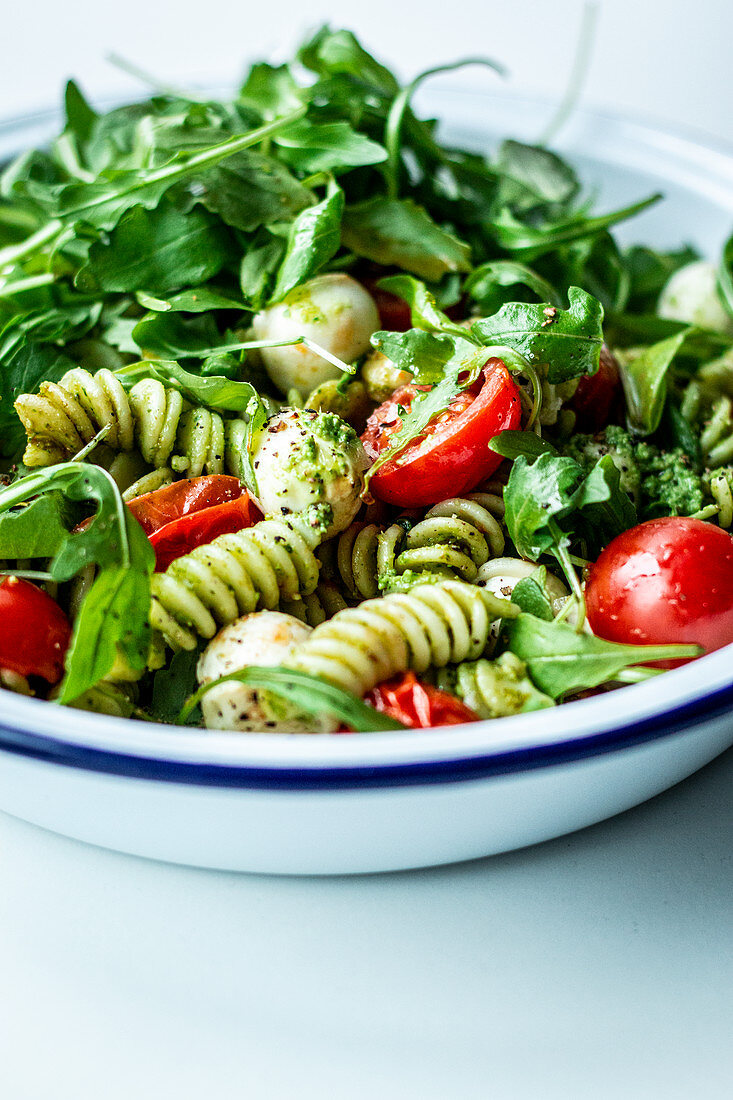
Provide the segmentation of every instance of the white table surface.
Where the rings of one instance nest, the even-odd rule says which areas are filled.
[[[112,854],[57,837],[0,814],[0,1095],[3,1100],[280,1099],[398,1100],[703,1098],[728,1096],[733,1073],[733,750],[679,787],[608,823],[535,848],[457,867],[354,879],[281,879],[198,872]],[[513,86],[559,95],[579,22],[580,0],[502,5],[463,0],[460,19],[445,20],[437,0],[397,5],[391,0],[320,2],[304,7],[293,0],[257,7],[232,0],[209,0],[205,20],[193,0],[129,1],[124,10],[86,0],[68,5],[36,0],[31,28],[26,4],[4,12],[4,53],[0,108],[3,115],[48,105],[65,75],[76,73],[93,94],[138,87],[105,66],[102,56],[114,49],[168,79],[233,77],[245,55],[264,54],[296,39],[295,27],[327,17],[355,28],[404,74],[466,52],[491,54],[509,62]],[[722,0],[698,0],[692,21],[688,0],[607,0],[602,5],[586,100],[673,120],[732,140],[730,43],[733,38],[733,5]]]
[[[0,1094],[6,1100],[161,1100],[337,1097],[344,1100],[464,1100],[525,1097],[540,1100],[724,1097],[733,1077],[733,749],[691,779],[643,806],[589,830],[520,852],[447,868],[372,877],[293,879],[205,872],[147,862],[85,846],[0,815]]]

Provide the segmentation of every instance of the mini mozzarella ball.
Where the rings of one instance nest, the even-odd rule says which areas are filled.
[[[660,295],[657,310],[659,317],[690,323],[717,332],[733,335],[733,320],[725,308],[718,293],[716,267],[708,261],[695,261],[679,269],[668,281]]]
[[[208,645],[198,662],[197,673],[199,684],[204,685],[250,665],[272,667],[281,665],[294,655],[313,629],[290,615],[274,611],[260,611],[245,616],[223,628]],[[232,681],[214,688],[203,696],[201,704],[206,728],[232,731],[293,733],[332,732],[339,724],[328,716],[293,716],[287,703],[281,704],[276,696],[263,700],[263,690]]]
[[[348,274],[333,273],[316,277],[290,292],[284,300],[261,311],[253,320],[253,330],[257,340],[290,340],[306,336],[346,363],[352,363],[369,349],[371,335],[380,328],[378,311],[374,301],[365,288]],[[269,377],[277,388],[286,395],[294,388],[304,397],[322,383],[340,375],[340,369],[309,348],[299,345],[260,349],[260,353]]]
[[[319,413],[314,410],[285,408],[270,418],[254,441],[252,457],[257,486],[256,502],[266,517],[303,512],[312,504],[328,504],[333,512],[325,537],[329,538],[347,528],[358,512],[364,483],[364,472],[370,464],[360,440],[353,428],[333,413]]]
[[[413,381],[413,376],[410,372],[399,369],[382,351],[374,350],[367,358],[361,367],[361,376],[368,395],[372,400],[379,404],[387,400],[396,389]]]

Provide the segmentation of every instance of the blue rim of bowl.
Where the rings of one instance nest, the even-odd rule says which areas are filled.
[[[702,697],[638,721],[629,722],[598,734],[493,753],[410,763],[308,767],[277,767],[188,762],[118,752],[58,740],[15,727],[0,726],[0,750],[34,760],[97,773],[177,784],[230,789],[300,791],[368,789],[441,784],[503,776],[586,760],[597,756],[631,749],[648,742],[693,732],[697,727],[731,715],[733,708],[733,684]]]

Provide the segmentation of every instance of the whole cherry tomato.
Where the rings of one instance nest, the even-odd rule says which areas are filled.
[[[61,678],[64,670],[64,658],[71,639],[71,626],[63,611],[50,596],[28,581],[15,577],[0,579],[0,667],[24,676],[38,676],[55,685]]]
[[[619,535],[608,545],[591,568],[586,588],[587,618],[595,634],[612,641],[635,644],[695,643],[711,651],[733,642],[733,538],[725,531],[709,523],[686,517],[670,517],[650,520]]]
[[[478,720],[478,716],[460,700],[446,692],[420,682],[413,671],[409,671],[372,689],[365,697],[365,701],[380,711],[389,715],[411,728],[425,728],[466,723]]]
[[[156,571],[163,571],[175,559],[223,534],[235,532],[251,526],[263,517],[237,478],[221,475],[207,475],[198,478],[182,480],[166,487],[133,499],[128,506],[145,531],[156,552]]]
[[[445,411],[432,420],[421,434],[376,471],[370,482],[371,492],[375,498],[401,506],[417,507],[431,504],[474,488],[498,467],[503,459],[489,448],[488,443],[500,431],[520,427],[521,407],[518,388],[502,361],[493,357],[487,362],[479,379],[473,386],[454,397]],[[403,411],[409,411],[417,393],[427,388],[410,384],[399,389],[373,413],[361,438],[368,456],[374,460],[390,445],[392,437],[401,426]]]

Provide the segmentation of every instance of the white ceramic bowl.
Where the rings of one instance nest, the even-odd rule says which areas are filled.
[[[0,697],[0,808],[45,827],[96,844],[149,857],[201,866],[275,873],[349,873],[391,870],[467,859],[524,846],[586,826],[631,807],[673,785],[733,744],[733,649],[729,647],[655,680],[545,712],[433,731],[345,736],[235,735],[189,731],[87,714],[1,692]],[[668,201],[619,229],[621,239],[671,247],[690,241],[713,256],[733,224],[733,152],[652,125],[580,110],[558,145],[577,164],[586,183],[597,188],[599,208],[625,203],[661,188]],[[428,109],[445,120],[452,138],[479,148],[505,135],[533,140],[550,110],[540,100],[453,91],[427,98]],[[55,127],[53,114],[0,125],[0,158],[47,139]]]

